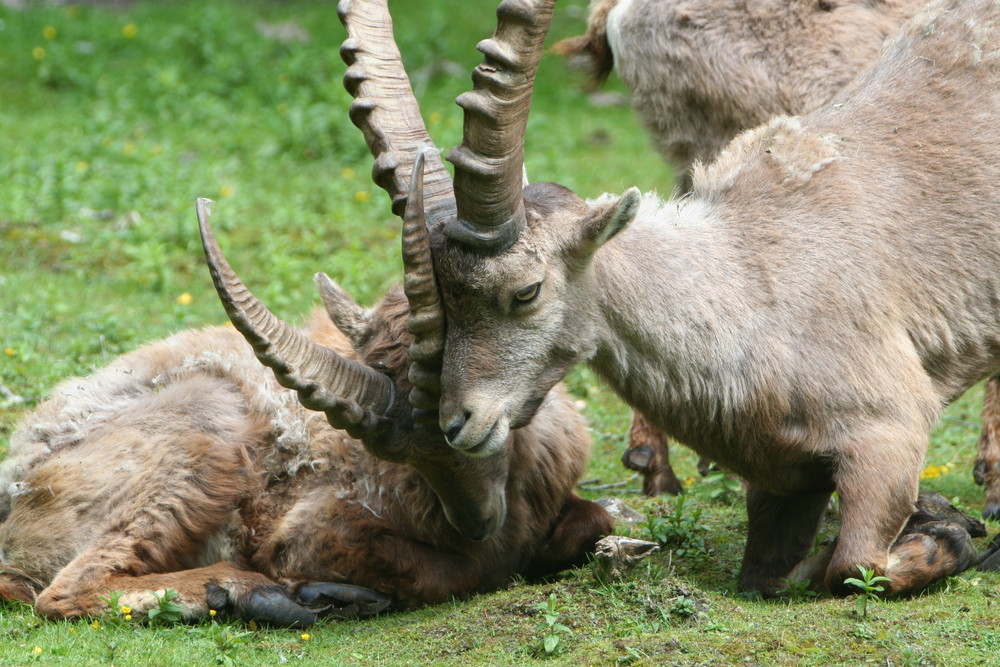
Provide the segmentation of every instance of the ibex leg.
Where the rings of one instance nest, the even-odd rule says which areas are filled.
[[[829,502],[831,493],[827,492],[806,495],[780,496],[752,487],[747,491],[748,536],[738,585],[741,590],[759,591],[763,596],[772,596],[785,586],[785,579],[808,554],[814,543],[821,518]]]
[[[899,430],[888,427],[881,432],[888,442],[885,447],[875,447],[869,442],[865,451],[882,452],[882,461],[875,461],[850,450],[843,451],[836,472],[841,511],[841,532],[825,578],[826,587],[835,594],[847,594],[855,591],[843,580],[859,575],[858,565],[891,579],[885,585],[887,594],[918,590],[938,579],[960,572],[976,562],[976,553],[969,534],[961,524],[946,520],[921,523],[911,527],[908,535],[899,535],[916,508],[918,475],[922,462],[922,448],[913,442],[914,437],[890,437],[894,433],[901,435]]]
[[[1000,376],[994,376],[987,381],[982,417],[982,430],[978,445],[978,453],[974,469],[974,477],[977,484],[984,485],[986,490],[985,504],[983,516],[993,519],[1000,519]]]
[[[628,468],[638,471],[643,477],[643,493],[648,496],[655,496],[665,493],[676,495],[681,492],[682,486],[670,465],[668,445],[665,436],[640,412],[634,411],[629,437],[629,447],[622,456],[622,462]]]

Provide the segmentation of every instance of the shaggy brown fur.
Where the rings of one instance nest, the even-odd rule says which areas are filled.
[[[300,407],[293,392],[280,387],[234,328],[222,327],[184,332],[130,353],[89,377],[66,380],[39,408],[25,417],[13,437],[11,452],[0,473],[0,596],[32,602],[42,615],[59,618],[102,613],[109,591],[124,591],[120,601],[140,614],[157,603],[150,591],[177,590],[187,618],[202,616],[212,605],[237,615],[277,623],[306,624],[315,616],[290,600],[310,582],[347,582],[387,594],[395,607],[432,603],[501,587],[516,574],[545,574],[581,562],[598,537],[611,531],[612,523],[605,510],[576,496],[573,489],[588,456],[589,440],[582,420],[560,389],[549,394],[534,425],[510,435],[507,520],[492,539],[477,543],[460,537],[446,520],[434,486],[477,490],[477,463],[451,451],[439,435],[424,442],[417,465],[385,462],[369,454],[362,443],[331,427],[322,415]],[[406,301],[394,290],[374,312],[378,331],[360,353],[368,363],[385,363],[404,379],[407,362]],[[324,314],[315,314],[305,329],[311,339],[350,357],[358,356]]]

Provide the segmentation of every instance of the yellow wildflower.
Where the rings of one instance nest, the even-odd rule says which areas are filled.
[[[696,482],[696,478],[692,476],[690,476],[683,481],[684,486],[689,487],[693,486]]]
[[[85,173],[89,168],[89,164],[85,161],[78,161],[75,165],[75,171],[78,173]]]
[[[35,646],[32,650],[32,654],[36,655],[40,655],[43,651],[42,647],[38,646]]]
[[[122,36],[126,39],[131,39],[135,38],[138,32],[138,27],[133,23],[129,23],[122,28],[121,32]]]
[[[346,180],[350,180],[354,179],[356,175],[355,170],[349,167],[346,167],[341,170],[341,174],[342,178]]]
[[[220,188],[219,195],[223,198],[228,198],[232,197],[235,193],[235,189],[231,186],[224,186]]]
[[[127,621],[131,621],[133,617],[132,616],[131,614],[126,614],[123,618]]]
[[[209,613],[211,617],[215,617],[217,615],[217,611],[215,609],[211,609],[210,608]]]
[[[12,348],[8,347],[4,351],[7,356],[14,356],[15,352],[16,351]]]
[[[32,51],[32,56],[36,61],[40,61],[46,58],[46,50],[40,46],[36,46]]]
[[[443,118],[443,115],[439,112],[434,111],[430,114],[428,118],[430,125],[439,125]]]
[[[123,147],[123,153],[128,156],[134,155],[136,148],[136,144],[131,141],[126,141]]]
[[[132,608],[126,605],[123,605],[119,607],[122,614],[129,614],[132,612]]]
[[[354,198],[356,202],[361,204],[366,203],[371,199],[371,193],[366,190],[360,190],[354,193]]]
[[[91,625],[92,628],[96,630],[99,629],[100,625],[100,621],[95,619]]]
[[[302,633],[300,636],[303,641],[307,641],[310,639],[311,635],[308,633]]]
[[[929,465],[921,472],[920,477],[921,480],[934,479],[947,474],[950,472],[950,465],[947,464],[938,466],[934,465]]]
[[[44,38],[49,41],[52,41],[56,39],[58,35],[56,28],[52,26],[46,26],[42,32]]]
[[[189,305],[193,302],[193,298],[191,294],[187,292],[184,292],[177,297],[176,301],[178,305],[185,306]]]

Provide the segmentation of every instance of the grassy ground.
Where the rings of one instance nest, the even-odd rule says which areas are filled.
[[[40,7],[19,13],[0,8],[0,267],[0,457],[16,420],[63,378],[99,367],[121,352],[179,329],[223,320],[199,253],[192,202],[197,195],[216,198],[214,223],[231,260],[250,286],[278,313],[293,320],[315,302],[310,275],[324,269],[365,302],[371,302],[400,276],[397,220],[389,214],[386,196],[367,179],[371,160],[345,112],[350,99],[339,82],[344,68],[337,53],[343,32],[330,2],[197,1],[137,3],[124,12],[80,7]],[[24,605],[0,603],[0,664],[270,664],[292,660],[299,664],[517,664],[543,659],[554,664],[1000,664],[1000,636],[993,630],[1000,602],[1000,575],[967,573],[914,598],[873,605],[862,619],[853,599],[759,601],[733,592],[745,527],[742,500],[718,481],[695,481],[680,511],[674,499],[639,499],[637,482],[618,466],[629,412],[583,369],[568,379],[592,423],[596,449],[588,476],[614,489],[585,491],[591,498],[614,491],[670,529],[678,539],[630,583],[599,585],[586,568],[545,583],[520,583],[496,594],[365,622],[324,624],[307,634],[226,625],[137,627],[118,618],[62,623],[44,622]],[[527,144],[529,174],[536,180],[557,180],[587,196],[635,185],[668,193],[672,182],[627,108],[593,105],[558,59],[546,57],[539,78]],[[472,46],[494,29],[493,0],[427,0],[393,3],[399,41],[434,138],[443,147],[458,143],[462,118],[452,99],[469,86],[468,72],[481,58]],[[983,496],[970,480],[982,393],[978,389],[950,409],[932,438],[926,484],[978,512]],[[561,1],[553,28],[557,36],[580,32],[586,0]],[[306,43],[264,38],[257,26],[295,20],[311,37]],[[545,615],[536,608],[552,596],[564,632],[546,630]],[[694,457],[678,447],[675,459],[680,476],[694,478]],[[559,637],[554,653],[542,648],[547,634]]]

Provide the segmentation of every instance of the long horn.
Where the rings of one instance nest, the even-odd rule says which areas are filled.
[[[346,430],[356,437],[364,437],[382,426],[394,403],[395,386],[387,376],[365,365],[342,357],[331,350],[315,343],[271,313],[241,282],[223,255],[209,225],[209,199],[197,199],[197,211],[201,235],[208,265],[218,294],[232,323],[253,347],[259,360],[273,370],[279,383],[298,392],[300,401],[307,408],[325,412],[332,426]]]
[[[386,0],[341,0],[338,5],[338,14],[347,31],[347,38],[341,46],[341,57],[349,67],[344,78],[345,87],[355,99],[350,108],[350,118],[362,132],[375,161],[372,173],[374,181],[390,194],[394,214],[402,216],[405,209],[409,178],[417,153],[434,148],[414,96],[393,36],[393,28]],[[430,224],[442,224],[455,218],[456,207],[450,175],[435,149],[428,152],[424,189],[425,207]]]
[[[440,381],[444,344],[445,319],[434,274],[429,236],[425,218],[423,193],[424,163],[427,152],[420,152],[416,157],[409,186],[404,218],[402,247],[405,270],[404,289],[409,305],[408,331],[415,336],[409,351],[411,362],[408,376],[413,386],[409,396],[415,422],[436,425],[438,405],[440,401]]]
[[[493,38],[481,42],[477,47],[487,57],[473,72],[474,89],[459,96],[456,101],[464,110],[463,144],[449,152],[448,159],[455,167],[454,191],[457,202],[457,217],[443,229],[446,236],[480,253],[492,254],[504,251],[515,242],[526,223],[522,197],[524,138],[534,80],[543,45],[552,17],[555,0],[504,0],[497,9],[498,25]]]
[[[395,43],[391,18],[385,0],[340,0],[338,14],[347,31],[347,38],[341,48],[341,56],[349,66],[344,79],[347,90],[355,99],[350,108],[351,119],[362,131],[375,160],[373,179],[391,195],[393,213],[404,218],[403,238],[404,288],[409,304],[408,330],[415,336],[410,351],[411,365],[409,375],[413,388],[409,396],[415,422],[437,424],[436,412],[440,398],[440,375],[444,344],[445,318],[434,275],[427,225],[441,227],[455,219],[456,207],[451,178],[427,131]]]

